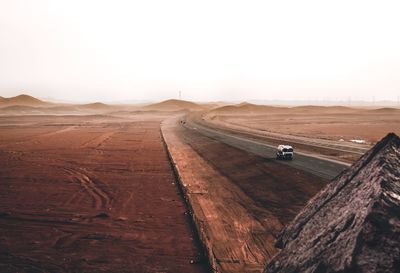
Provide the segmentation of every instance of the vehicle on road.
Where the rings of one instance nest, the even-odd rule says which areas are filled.
[[[279,145],[277,149],[276,156],[277,159],[288,160],[292,160],[294,155],[294,150],[292,146],[288,145]]]

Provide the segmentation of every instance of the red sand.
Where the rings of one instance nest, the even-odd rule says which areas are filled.
[[[130,121],[99,116],[85,117],[4,117],[0,118],[0,272],[207,272],[207,268],[199,253],[186,213],[187,209],[179,194],[160,135],[159,126],[160,118],[142,116],[140,121]]]

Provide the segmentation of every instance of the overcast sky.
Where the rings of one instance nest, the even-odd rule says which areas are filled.
[[[370,100],[390,99],[396,101],[400,93],[400,1],[356,1],[352,0],[338,1],[261,1],[205,0],[199,1],[181,0],[158,1],[42,0],[0,0],[0,95],[9,97],[24,92],[39,97],[83,101],[158,100],[177,97],[180,89],[184,99],[204,101],[219,100],[320,99],[341,99],[346,98]]]

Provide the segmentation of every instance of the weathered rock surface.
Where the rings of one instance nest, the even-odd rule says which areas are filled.
[[[264,272],[319,273],[342,272],[400,272],[400,138],[391,132],[362,157],[349,169],[338,176],[309,202],[289,225],[285,227],[279,236],[276,246],[283,249],[267,266]]]

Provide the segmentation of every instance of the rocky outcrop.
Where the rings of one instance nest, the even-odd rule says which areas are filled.
[[[267,266],[264,272],[306,273],[355,272],[400,272],[400,138],[391,132],[362,157],[349,169],[338,176],[309,202],[289,225],[280,233],[276,246],[283,250],[275,256]]]

